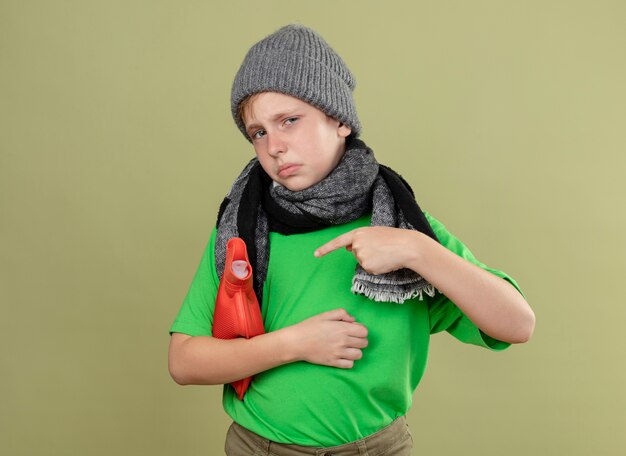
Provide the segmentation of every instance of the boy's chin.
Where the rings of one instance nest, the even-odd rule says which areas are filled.
[[[294,192],[305,190],[305,189],[311,187],[309,186],[305,186],[291,185],[287,185],[282,183],[278,183],[278,184],[291,191]]]
[[[277,176],[273,179],[274,185],[279,185],[293,192],[301,191],[306,189],[316,184],[315,179],[312,179],[308,176],[293,176],[289,178],[281,178]]]
[[[282,186],[291,191],[294,192],[305,190],[311,187],[316,184],[315,183],[305,182],[300,182],[293,180],[295,181],[289,182],[290,181],[284,182],[279,182],[275,181],[274,180],[275,184]]]

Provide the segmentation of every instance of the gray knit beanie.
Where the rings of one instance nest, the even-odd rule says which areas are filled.
[[[231,109],[234,120],[248,141],[251,141],[238,114],[239,105],[246,97],[257,92],[270,91],[283,93],[300,99],[316,107],[331,117],[337,119],[351,128],[353,137],[357,137],[361,130],[352,95],[356,82],[354,77],[342,59],[326,42],[319,34],[311,29],[299,24],[291,24],[283,27],[253,45],[248,52],[234,79],[231,94]]]

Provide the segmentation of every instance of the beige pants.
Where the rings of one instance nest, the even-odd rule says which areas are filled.
[[[345,444],[328,448],[282,444],[268,440],[233,422],[228,430],[226,438],[225,449],[227,456],[298,456],[302,455],[333,456],[410,456],[413,441],[404,417],[399,417],[386,427],[379,431],[365,438]]]

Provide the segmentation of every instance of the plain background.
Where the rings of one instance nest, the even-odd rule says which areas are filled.
[[[221,407],[221,386],[176,386],[167,373],[168,331],[198,265],[224,193],[253,152],[234,125],[229,112],[230,83],[249,46],[286,23],[299,22],[316,29],[341,54],[358,79],[355,97],[365,139],[381,162],[398,169],[413,186],[421,206],[439,219],[486,264],[506,271],[519,282],[538,318],[533,340],[498,354],[460,343],[445,333],[433,337],[428,369],[408,415],[417,455],[621,455],[626,453],[626,370],[621,326],[626,319],[623,287],[626,268],[626,159],[626,7],[623,1],[309,1],[219,2],[199,1],[1,1],[0,8],[0,247],[1,359],[0,452],[4,455],[220,455],[229,420]]]

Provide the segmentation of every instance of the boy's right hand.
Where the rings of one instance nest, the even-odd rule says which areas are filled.
[[[353,367],[355,360],[362,358],[362,349],[368,345],[367,337],[368,333],[367,329],[363,324],[359,323],[343,309],[336,309],[316,315],[288,328],[294,356],[296,361],[301,360],[316,364],[348,369]]]

